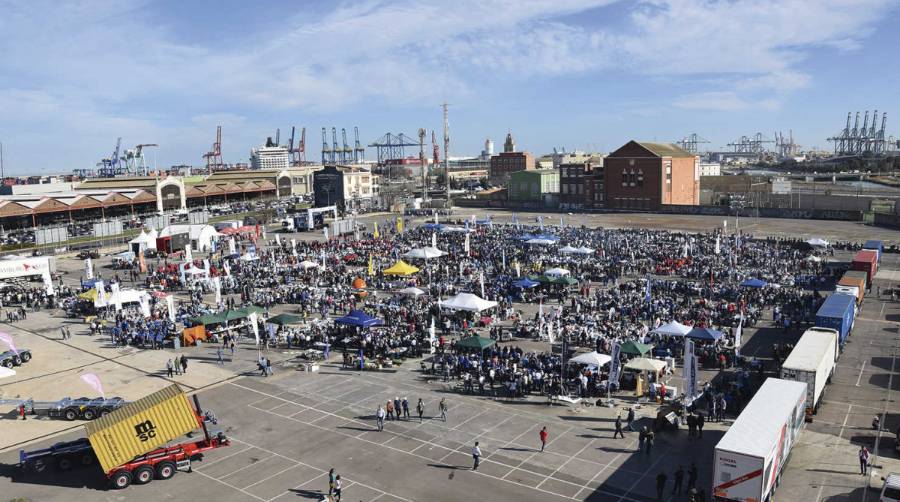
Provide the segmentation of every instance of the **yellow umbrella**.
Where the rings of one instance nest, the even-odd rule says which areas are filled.
[[[89,290],[82,293],[78,295],[78,298],[81,299],[93,301],[96,301],[98,294],[97,290],[93,288]]]
[[[400,260],[391,267],[382,272],[386,275],[408,276],[416,273],[420,271],[420,269],[414,266],[408,264],[404,261]]]

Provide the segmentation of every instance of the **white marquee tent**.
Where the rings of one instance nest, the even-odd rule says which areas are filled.
[[[481,298],[476,295],[469,293],[461,293],[445,301],[441,302],[441,307],[453,310],[460,310],[472,312],[480,312],[497,306],[497,302],[486,300]]]

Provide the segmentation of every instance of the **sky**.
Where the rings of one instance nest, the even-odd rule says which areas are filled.
[[[897,56],[900,45],[900,0],[509,0],[395,1],[91,0],[61,2],[0,0],[0,133],[6,174],[61,173],[92,166],[112,153],[119,136],[125,149],[140,143],[157,143],[146,156],[161,167],[182,164],[201,166],[221,124],[224,162],[247,162],[250,150],[280,129],[284,143],[292,126],[307,128],[307,158],[319,159],[322,127],[346,128],[351,143],[357,126],[362,144],[372,143],[389,131],[415,137],[420,127],[442,136],[441,102],[449,103],[451,156],[478,155],[489,137],[499,150],[508,131],[515,137],[518,149],[542,155],[554,149],[610,151],[630,140],[675,141],[694,132],[711,142],[704,147],[718,150],[742,135],[791,131],[803,147],[829,148],[826,138],[842,130],[848,112],[879,109],[889,114],[888,133],[900,134],[900,65]]]

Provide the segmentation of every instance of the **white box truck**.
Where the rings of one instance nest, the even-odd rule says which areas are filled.
[[[721,501],[761,502],[770,500],[794,444],[804,424],[807,391],[805,382],[800,382],[768,378],[716,446],[714,453],[714,478],[712,483],[714,500]]]
[[[812,328],[805,331],[783,364],[780,373],[781,379],[805,382],[808,384],[807,393],[807,420],[811,420],[812,415],[816,412],[826,385],[830,380],[836,368],[836,360],[839,355],[839,334],[836,330],[827,328]]]

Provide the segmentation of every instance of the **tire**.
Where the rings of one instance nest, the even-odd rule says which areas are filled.
[[[163,461],[158,464],[156,468],[156,478],[160,480],[167,480],[173,477],[177,471],[176,466],[173,462],[167,461]]]
[[[7,359],[9,360],[5,360],[1,363],[0,364],[5,367],[11,369],[12,369],[14,365],[12,359]]]
[[[119,470],[111,477],[112,485],[115,489],[123,489],[128,487],[131,483],[133,478],[131,472],[124,470]]]
[[[21,357],[17,355],[13,357],[13,363],[16,367],[17,366],[21,365],[23,361]]]
[[[28,353],[23,353],[25,354],[22,354],[21,358],[23,362],[27,362],[31,360],[32,356]]]
[[[69,408],[64,411],[63,415],[65,419],[69,421],[73,421],[77,419],[79,415],[77,409],[73,408]]]
[[[105,409],[104,409],[100,411],[99,416],[102,417],[103,417],[109,414],[112,411]]]
[[[87,466],[92,465],[96,460],[95,456],[92,452],[88,452],[82,454],[79,459],[81,466]]]
[[[72,466],[72,460],[69,456],[64,456],[57,459],[57,468],[61,471],[66,471],[71,470]]]
[[[143,465],[132,471],[133,481],[134,484],[146,484],[154,479],[155,473],[153,467],[149,465]]]
[[[82,418],[85,420],[89,421],[93,420],[98,417],[97,416],[97,411],[92,408],[87,408],[82,411]]]

